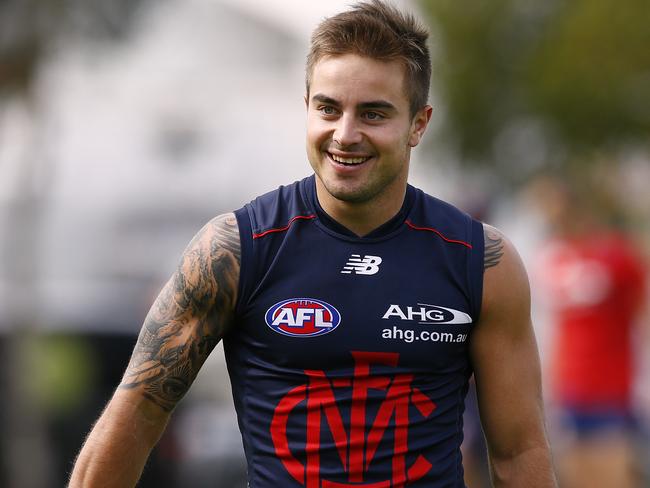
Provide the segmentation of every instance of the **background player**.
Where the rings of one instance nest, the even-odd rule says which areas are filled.
[[[633,342],[644,300],[645,265],[631,235],[609,223],[607,216],[612,211],[599,204],[599,193],[582,174],[578,182],[569,179],[544,178],[536,182],[535,191],[539,208],[543,209],[552,233],[539,256],[538,271],[540,291],[553,316],[552,347],[549,363],[552,402],[557,408],[564,434],[558,443],[561,454],[558,464],[561,485],[567,487],[627,487],[640,486],[634,471],[635,459],[635,433],[637,429],[633,405],[633,390],[636,361]]]

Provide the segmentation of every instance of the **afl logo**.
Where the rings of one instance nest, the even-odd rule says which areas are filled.
[[[341,316],[338,310],[333,306],[323,301],[309,298],[294,298],[279,302],[268,309],[265,315],[266,324],[277,333],[294,337],[312,337],[326,334],[332,331],[340,324]]]

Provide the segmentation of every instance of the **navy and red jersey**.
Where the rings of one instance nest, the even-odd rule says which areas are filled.
[[[472,370],[468,355],[468,342],[481,307],[484,244],[482,224],[448,204],[434,198],[409,185],[402,208],[394,218],[363,238],[355,235],[328,216],[317,203],[314,175],[262,196],[235,212],[240,230],[242,254],[240,282],[235,325],[223,342],[248,465],[250,488],[335,488],[464,487],[461,452],[464,400]]]

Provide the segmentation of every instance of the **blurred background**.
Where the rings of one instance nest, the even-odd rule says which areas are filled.
[[[321,18],[346,8],[348,1],[251,0],[1,0],[0,5],[0,361],[0,486],[14,488],[63,487],[83,438],[119,382],[147,310],[194,233],[213,216],[237,208],[259,194],[310,174],[304,150],[304,64],[310,33]],[[502,229],[516,244],[529,270],[533,292],[533,313],[543,363],[548,426],[562,486],[650,487],[650,342],[647,277],[650,236],[650,6],[644,0],[555,0],[404,0],[393,3],[414,12],[430,26],[434,64],[431,100],[435,114],[425,141],[414,153],[411,183]],[[245,487],[244,460],[220,348],[213,353],[152,456],[140,487]],[[484,449],[471,394],[468,403],[465,451],[468,487],[487,487]]]

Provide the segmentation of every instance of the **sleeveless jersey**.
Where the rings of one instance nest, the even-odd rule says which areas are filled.
[[[403,207],[394,218],[365,237],[357,237],[328,216],[317,203],[314,176],[261,196],[235,212],[241,236],[241,271],[235,324],[223,342],[247,461],[250,488],[333,488],[464,487],[461,452],[464,399],[472,370],[468,355],[468,343],[481,306],[484,248],[482,224],[449,205],[409,185]]]

